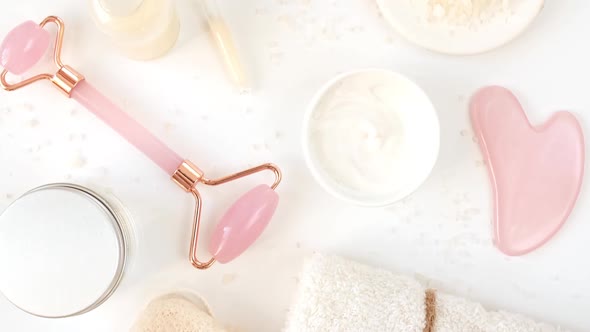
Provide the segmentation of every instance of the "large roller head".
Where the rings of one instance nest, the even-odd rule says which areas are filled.
[[[26,21],[10,31],[3,41],[0,47],[0,65],[9,72],[16,75],[21,75],[31,68],[42,58],[49,46],[51,37],[48,31],[44,29],[33,21]]]

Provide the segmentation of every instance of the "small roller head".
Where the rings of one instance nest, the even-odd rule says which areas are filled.
[[[34,66],[44,55],[50,44],[50,36],[49,32],[41,27],[37,24],[31,21],[27,21],[14,28],[5,38],[0,46],[0,65],[9,72],[16,75],[20,75],[24,73]]]
[[[245,194],[232,205],[221,219],[213,232],[209,249],[210,253],[221,263],[226,263],[240,256],[247,248],[251,246],[262,233],[272,218],[279,202],[279,196],[272,188],[267,185],[259,185]]]

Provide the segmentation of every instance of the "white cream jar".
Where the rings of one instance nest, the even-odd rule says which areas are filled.
[[[357,204],[369,206],[384,206],[395,202],[407,196],[420,186],[430,173],[437,159],[439,147],[439,125],[435,109],[426,94],[415,84],[399,74],[380,69],[372,69],[342,74],[326,84],[311,102],[304,121],[303,146],[307,163],[317,181],[329,192],[337,197]]]

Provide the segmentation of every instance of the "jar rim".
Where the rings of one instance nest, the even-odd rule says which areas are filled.
[[[81,196],[96,204],[105,213],[109,220],[116,238],[118,254],[115,270],[113,276],[105,290],[91,303],[80,309],[70,313],[55,315],[49,315],[45,313],[33,312],[16,303],[6,295],[5,298],[17,308],[27,313],[38,317],[47,318],[66,318],[81,315],[89,312],[97,308],[109,299],[120,285],[128,263],[128,238],[130,235],[124,224],[124,214],[118,212],[119,209],[106,199],[95,191],[83,186],[72,183],[51,183],[36,187],[26,192],[12,202],[2,213],[3,214],[10,209],[12,205],[31,194],[48,190],[64,190]],[[2,290],[0,288],[0,293],[7,295]]]

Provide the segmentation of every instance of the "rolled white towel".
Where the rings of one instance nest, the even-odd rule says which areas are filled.
[[[293,305],[285,328],[285,332],[313,332],[317,331],[360,332],[384,331],[399,332],[554,332],[565,330],[537,322],[517,314],[499,311],[487,311],[479,304],[457,297],[427,289],[419,282],[412,278],[396,275],[388,271],[367,266],[338,257],[315,254],[308,259],[302,273],[297,296]],[[432,318],[427,325],[427,317]]]

